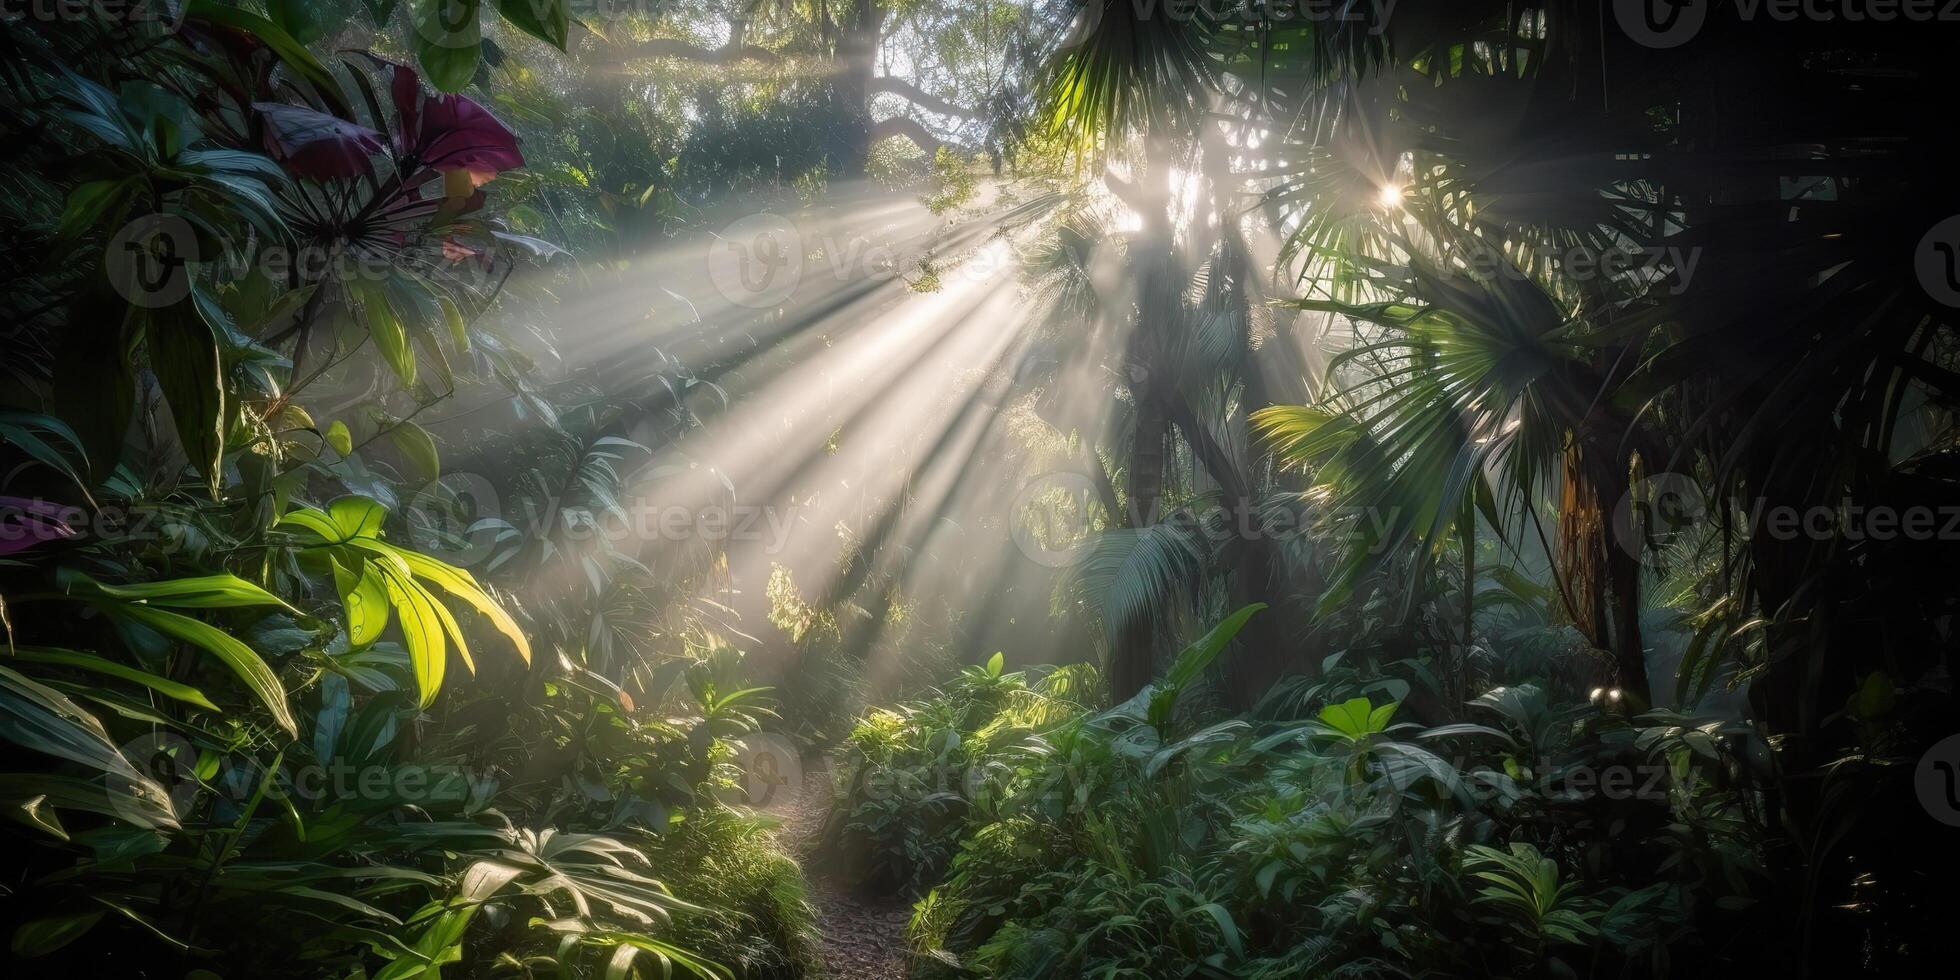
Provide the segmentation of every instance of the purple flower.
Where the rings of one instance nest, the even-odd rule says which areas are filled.
[[[264,118],[267,150],[295,175],[316,179],[345,179],[372,173],[372,155],[384,149],[380,134],[370,129],[309,108],[277,103],[255,102],[252,107]]]

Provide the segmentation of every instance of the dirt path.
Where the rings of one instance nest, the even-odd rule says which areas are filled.
[[[831,803],[831,783],[827,760],[820,757],[805,760],[800,792],[794,802],[782,812],[784,845],[810,870],[810,897],[817,910],[827,976],[832,980],[902,980],[908,975],[903,935],[910,916],[910,905],[901,900],[869,898],[851,893],[836,877],[817,868],[811,859]]]

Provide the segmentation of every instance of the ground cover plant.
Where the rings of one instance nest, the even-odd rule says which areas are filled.
[[[144,0],[127,4],[10,3],[0,21],[0,268],[0,799],[8,957],[17,973],[179,977],[1091,977],[1927,975],[1949,960],[1960,761],[1956,700],[1960,203],[1943,71],[1958,24],[1929,9],[1557,0],[1348,3],[917,0]]]

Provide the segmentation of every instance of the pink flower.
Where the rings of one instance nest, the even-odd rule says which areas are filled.
[[[410,67],[368,54],[368,58],[389,75],[389,89],[396,113],[395,142],[397,153],[442,172],[466,171],[478,187],[503,171],[521,168],[524,163],[515,134],[478,102],[462,95],[425,95],[417,72]]]

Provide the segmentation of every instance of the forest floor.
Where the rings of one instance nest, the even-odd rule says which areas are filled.
[[[832,800],[829,762],[820,756],[805,759],[799,795],[779,815],[783,818],[782,839],[785,846],[809,871],[809,897],[817,913],[826,973],[829,980],[903,980],[908,974],[904,935],[911,913],[910,904],[897,897],[859,895],[849,888],[835,872],[822,867],[813,859]]]

